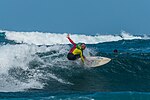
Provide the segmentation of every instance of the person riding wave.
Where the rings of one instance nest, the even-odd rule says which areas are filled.
[[[69,41],[73,44],[73,46],[70,50],[67,56],[68,60],[75,60],[79,58],[81,58],[82,62],[83,62],[83,64],[86,59],[84,55],[83,54],[83,49],[84,51],[86,47],[85,43],[77,43],[79,44],[74,43],[72,39],[70,37],[68,33],[67,37]]]

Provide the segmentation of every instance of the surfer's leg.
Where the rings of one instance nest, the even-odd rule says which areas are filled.
[[[67,57],[69,61],[70,60],[76,60],[77,59],[75,55],[71,53],[68,53]]]
[[[75,55],[75,59],[79,59],[80,58],[80,54],[76,54],[78,55]]]

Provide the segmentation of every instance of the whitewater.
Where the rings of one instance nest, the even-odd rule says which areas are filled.
[[[69,44],[69,41],[66,39],[66,35],[69,33],[62,33],[64,34],[58,33],[51,33],[35,32],[21,32],[9,31],[5,31],[1,30],[0,33],[5,32],[6,38],[6,39],[11,40],[13,40],[18,43],[37,44],[35,45],[45,45],[62,44]],[[130,34],[123,31],[120,35],[95,35],[95,36],[80,34],[72,34],[71,36],[74,40],[76,42],[83,42],[87,44],[95,44],[99,43],[115,41],[124,40],[142,39],[149,39],[149,37],[145,35],[141,37],[142,36],[136,36],[130,35]]]

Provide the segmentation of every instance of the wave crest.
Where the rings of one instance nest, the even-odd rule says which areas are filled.
[[[63,44],[69,44],[69,42],[66,38],[67,33],[61,33],[63,34],[57,33],[51,33],[35,32],[23,32],[7,31],[0,31],[1,32],[5,32],[6,38],[9,40],[13,40],[18,43],[37,44],[35,45],[46,45]],[[129,33],[123,32],[122,31],[121,35],[94,35],[96,36],[90,35],[74,34],[71,35],[71,37],[76,43],[81,42],[83,42],[87,44],[95,44],[99,43],[115,41],[124,40],[142,39],[150,39],[150,37],[145,35],[143,36],[138,36],[130,35]]]

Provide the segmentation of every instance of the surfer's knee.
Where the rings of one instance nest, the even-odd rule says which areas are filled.
[[[74,55],[72,53],[68,53],[67,57],[69,61],[70,60],[75,60],[76,59]]]

